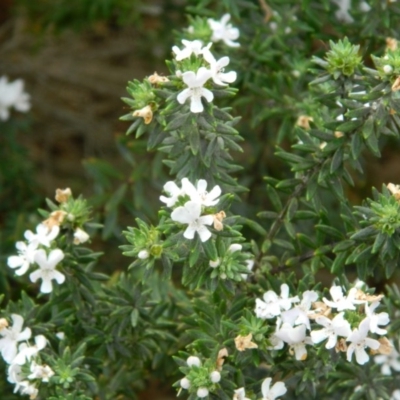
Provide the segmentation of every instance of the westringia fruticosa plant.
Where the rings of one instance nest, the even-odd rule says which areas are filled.
[[[400,8],[395,2],[378,1],[372,4],[334,0],[315,2],[273,2],[223,2],[216,7],[221,13],[203,10],[205,1],[193,7],[189,27],[180,32],[167,63],[169,74],[150,73],[144,80],[128,82],[128,97],[122,99],[132,110],[120,119],[131,123],[127,133],[146,139],[148,151],[159,152],[172,178],[159,186],[159,212],[152,222],[137,217],[135,226],[123,231],[128,243],[121,247],[124,255],[135,259],[125,271],[109,276],[95,271],[99,254],[87,247],[93,228],[88,201],[58,188],[55,201],[47,200],[50,211],[39,210],[43,219],[34,232],[28,229],[16,244],[16,253],[6,260],[23,290],[19,299],[6,302],[0,321],[0,350],[4,362],[5,390],[36,399],[133,399],[153,377],[172,384],[179,398],[235,400],[316,399],[400,399],[399,321],[400,293],[395,281],[400,260],[400,184],[387,182],[357,203],[351,196],[363,177],[366,161],[379,156],[385,145],[398,146],[400,121],[400,47],[391,35],[376,43],[367,27],[359,43],[352,41],[357,18],[382,17],[382,28],[373,20],[376,32],[388,32]],[[252,179],[236,161],[248,141],[255,143],[251,132],[265,138],[265,146],[281,141],[274,154],[279,173],[264,176],[264,190],[256,193],[261,200],[257,217],[238,213],[249,194],[247,185]],[[348,37],[333,37],[317,23],[316,10],[349,31]],[[323,42],[310,45],[308,33],[317,28],[316,37]],[[278,74],[276,63],[279,57],[287,75]],[[293,49],[283,44],[286,37]]]

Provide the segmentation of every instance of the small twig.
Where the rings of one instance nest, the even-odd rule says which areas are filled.
[[[260,5],[265,14],[264,21],[266,23],[270,20],[272,16],[272,12],[271,7],[267,4],[265,0],[259,0]]]

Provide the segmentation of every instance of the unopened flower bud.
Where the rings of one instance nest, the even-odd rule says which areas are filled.
[[[334,135],[336,138],[340,138],[344,136],[343,132],[337,131],[336,132],[335,130]]]
[[[388,65],[384,65],[383,67],[383,71],[387,74],[391,74],[389,73],[393,72],[393,70],[392,66]]]
[[[187,360],[187,365],[190,367],[194,366],[199,367],[201,366],[201,362],[199,358],[195,356],[189,356]]]
[[[4,318],[0,318],[0,331],[1,331],[5,328],[9,326],[8,321]]]
[[[75,230],[73,243],[76,245],[83,243],[84,243],[89,240],[90,236],[83,230],[80,228],[78,228]]]
[[[212,383],[218,383],[221,379],[221,374],[217,371],[213,371],[210,375],[210,379]]]
[[[215,268],[219,266],[220,264],[220,260],[218,257],[215,261],[211,260],[209,262],[209,266],[213,268]]]
[[[191,384],[190,383],[189,379],[188,379],[185,377],[180,380],[180,386],[184,389],[189,389]]]
[[[242,249],[242,245],[234,243],[229,246],[228,251],[232,253],[237,251],[241,251]]]
[[[65,188],[67,189],[56,189],[56,191],[55,200],[60,203],[63,203],[67,201],[70,196],[72,196],[72,193],[70,188]]]
[[[153,116],[153,113],[151,107],[148,105],[143,108],[139,110],[134,111],[132,115],[136,117],[141,117],[144,119],[144,123],[146,124],[150,124],[152,120]]]
[[[197,390],[197,395],[199,398],[203,398],[207,396],[209,394],[209,390],[206,388],[202,387]]]
[[[138,257],[143,260],[149,258],[149,252],[146,250],[142,250],[138,253]]]
[[[170,80],[166,77],[161,76],[156,73],[158,72],[154,72],[154,74],[150,76],[149,77],[148,79],[151,84],[156,85],[160,83],[170,82],[168,81]]]

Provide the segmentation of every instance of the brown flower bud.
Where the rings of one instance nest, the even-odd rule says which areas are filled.
[[[393,51],[397,49],[398,45],[398,43],[396,39],[395,38],[387,37],[386,40],[386,50],[390,50]]]
[[[43,224],[47,226],[50,231],[54,226],[60,226],[62,223],[64,219],[67,214],[67,212],[61,210],[57,210],[57,211],[52,212],[49,217],[49,218],[44,221],[43,220]]]
[[[228,352],[226,348],[223,348],[218,352],[216,364],[216,369],[219,371],[223,370],[222,369],[222,365],[223,365],[225,360],[223,359],[226,357],[228,357]]]
[[[213,225],[215,230],[219,231],[223,230],[223,224],[222,222],[225,217],[226,217],[226,213],[223,211],[221,211],[213,215],[214,220],[214,224]]]
[[[347,347],[346,340],[344,338],[340,338],[336,344],[335,349],[336,352],[345,352],[347,351]]]
[[[0,318],[0,331],[1,331],[5,328],[9,326],[8,321],[4,318]]]
[[[296,123],[296,125],[301,127],[307,130],[310,129],[310,121],[313,121],[313,118],[309,116],[304,115],[300,115],[297,120]]]
[[[70,187],[65,189],[57,189],[56,191],[55,200],[60,203],[65,203],[72,194]]]
[[[391,88],[393,90],[391,91],[396,91],[400,90],[400,76],[398,76],[394,82]]]
[[[148,79],[151,84],[153,85],[157,85],[160,83],[164,83],[169,82],[169,79],[166,77],[161,76],[156,73],[158,72],[154,72],[154,74],[150,76],[149,77]]]
[[[258,348],[258,345],[250,340],[252,340],[252,333],[250,333],[246,336],[243,336],[239,335],[234,339],[235,343],[236,349],[240,351],[245,351],[243,350],[249,349]]]
[[[148,105],[143,108],[139,110],[134,111],[132,115],[136,117],[141,117],[144,119],[144,123],[146,124],[150,124],[152,120],[153,116],[153,113],[151,107]]]

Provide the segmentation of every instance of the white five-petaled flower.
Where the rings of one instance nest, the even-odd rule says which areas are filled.
[[[203,56],[205,60],[209,63],[209,65],[212,75],[211,77],[215,84],[222,86],[226,86],[227,84],[235,81],[237,77],[236,71],[232,71],[225,73],[224,68],[229,64],[230,60],[227,56],[223,57],[217,61],[208,48],[203,51]]]
[[[188,239],[193,239],[196,232],[197,232],[202,242],[207,241],[211,236],[211,232],[207,229],[205,225],[212,225],[213,221],[213,216],[209,215],[201,216],[201,204],[193,201],[187,201],[184,206],[177,207],[171,214],[172,220],[183,224],[188,224],[183,236]]]
[[[18,251],[18,256],[9,256],[7,263],[10,268],[16,269],[15,273],[20,276],[26,273],[30,265],[34,263],[34,256],[37,250],[38,243],[31,243],[27,244],[21,241],[16,242],[16,247]]]
[[[183,39],[181,43],[185,46],[182,50],[177,47],[178,46],[173,46],[172,51],[175,53],[177,62],[178,61],[182,61],[184,59],[188,58],[193,54],[197,56],[201,54],[202,54],[203,50],[204,50],[203,46],[203,42],[199,40],[190,41]],[[210,47],[211,44],[209,44],[206,48]]]
[[[379,328],[379,325],[387,325],[390,321],[388,313],[384,312],[378,313],[380,314],[375,314],[374,311],[380,304],[377,300],[369,306],[365,303],[365,308],[366,318],[369,322],[369,328],[370,332],[382,335],[386,334],[388,330]]]
[[[212,72],[204,67],[200,67],[196,73],[192,71],[187,71],[182,74],[182,78],[184,82],[188,87],[178,94],[177,100],[180,104],[184,104],[189,97],[190,99],[190,111],[194,113],[199,113],[205,110],[201,101],[201,97],[203,97],[209,102],[213,101],[214,96],[212,92],[208,89],[204,88],[204,84],[211,78]]]
[[[381,365],[381,373],[384,375],[392,375],[392,373],[391,369],[392,369],[398,372],[400,371],[400,355],[396,349],[392,341],[389,341],[392,346],[392,350],[391,350],[390,354],[386,355],[387,354],[379,354],[374,357],[374,362],[380,365]]]
[[[211,39],[214,43],[222,40],[227,46],[232,47],[237,47],[241,45],[234,41],[238,39],[239,35],[239,30],[231,25],[228,21],[230,20],[230,14],[224,14],[220,21],[218,21],[211,19],[207,20],[210,27],[212,31],[212,35]]]
[[[314,343],[319,343],[324,340],[328,338],[328,340],[325,346],[328,349],[334,348],[337,342],[337,337],[340,336],[347,338],[351,333],[351,329],[350,325],[348,321],[344,319],[344,314],[343,312],[336,315],[332,320],[324,316],[320,316],[316,318],[316,323],[323,326],[324,328],[320,330],[315,330],[311,332],[311,338]]]
[[[339,286],[332,286],[330,289],[330,293],[332,298],[332,302],[324,297],[323,300],[329,307],[337,309],[337,311],[352,310],[356,310],[355,304],[361,304],[366,302],[362,301],[356,300],[357,288],[351,288],[347,296],[344,296],[342,288]]]
[[[30,109],[30,101],[29,103],[30,96],[24,90],[24,84],[23,80],[19,79],[12,82],[8,82],[8,78],[5,76],[0,77],[0,120],[4,121],[8,119],[10,114],[10,108],[14,107],[16,111],[25,112]]]
[[[50,242],[58,236],[60,228],[56,225],[49,229],[45,224],[39,224],[36,228],[36,234],[29,230],[24,233],[25,238],[27,239],[29,243],[37,246],[40,244],[46,247],[50,247]]]
[[[318,293],[314,291],[305,291],[302,296],[302,299],[300,304],[294,306],[293,308],[283,312],[282,315],[282,319],[284,323],[286,322],[294,325],[305,324],[308,329],[310,329],[310,321],[308,316],[311,306],[313,302],[317,301],[318,297]]]
[[[305,324],[294,327],[287,323],[283,323],[281,329],[274,334],[282,340],[287,343],[294,352],[296,360],[305,360],[307,357],[307,352],[305,344],[312,345],[313,343],[310,337],[306,336],[306,328]]]
[[[279,337],[275,334],[280,330],[282,323],[282,319],[279,317],[277,317],[276,324],[275,332],[269,337],[270,347],[269,345],[268,349],[273,350],[279,350],[283,348],[284,346],[284,341]]]
[[[7,363],[11,363],[17,354],[17,343],[21,341],[27,341],[31,336],[31,332],[30,328],[26,328],[22,330],[23,323],[24,321],[23,317],[17,314],[12,314],[11,317],[13,321],[13,326],[10,328],[4,328],[0,331],[0,335],[3,337],[0,340],[0,348],[1,354],[3,358]]]
[[[221,195],[221,189],[219,185],[214,186],[214,188],[209,192],[207,192],[207,181],[201,178],[197,183],[196,187],[188,180],[184,181],[185,177],[182,181],[182,186],[185,190],[185,194],[189,195],[191,200],[198,203],[203,206],[211,206],[216,205],[219,201],[218,197]]]
[[[245,390],[244,388],[240,388],[235,390],[234,391],[233,400],[250,400],[249,398],[245,397],[246,395]]]
[[[47,341],[43,335],[39,335],[34,337],[35,345],[31,346],[24,342],[20,344],[18,349],[18,353],[15,357],[12,362],[15,364],[22,365],[31,360],[31,358],[38,354],[39,351],[46,347]]]
[[[351,342],[348,346],[347,351],[347,360],[351,361],[353,353],[355,353],[357,363],[361,365],[365,364],[370,359],[365,349],[370,348],[376,351],[380,346],[379,341],[367,337],[369,330],[369,321],[365,318],[360,324],[358,328],[354,329],[352,333],[348,337],[346,341]]]
[[[256,304],[255,313],[258,318],[267,319],[273,318],[280,315],[283,310],[287,310],[291,308],[292,303],[299,301],[298,295],[289,299],[289,288],[287,284],[281,284],[281,294],[279,297],[275,292],[271,290],[267,291],[263,296],[263,300],[256,299]]]
[[[272,379],[273,378],[267,378],[263,381],[261,389],[263,397],[262,400],[274,400],[278,398],[279,396],[283,396],[287,391],[285,384],[282,382],[275,382],[273,386],[271,387],[270,387]]]
[[[52,279],[56,280],[58,284],[62,284],[65,280],[65,275],[55,269],[56,265],[64,258],[64,253],[59,249],[55,249],[50,252],[48,257],[44,249],[39,249],[35,255],[35,261],[39,266],[41,268],[31,273],[29,277],[32,282],[36,282],[40,278],[42,279],[42,283],[40,289],[41,293],[49,293],[53,290],[52,283]]]

